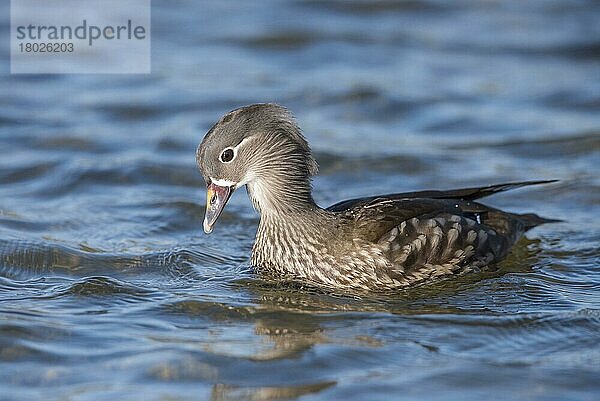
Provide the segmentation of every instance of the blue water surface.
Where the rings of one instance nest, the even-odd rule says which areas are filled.
[[[369,0],[243,1],[152,1],[152,73],[148,75],[9,75],[8,40],[0,44],[0,400],[598,400],[600,393],[600,3],[593,1],[499,1]],[[258,219],[243,191],[237,191],[211,236],[202,233],[205,189],[194,162],[195,148],[210,125],[229,109],[268,100],[288,106],[296,115],[321,165],[314,196],[324,206],[352,197],[422,189],[440,189],[534,179],[560,179],[559,183],[511,192],[488,199],[488,205],[565,220],[530,231],[498,269],[388,296],[354,297],[283,285],[257,277],[247,263]],[[0,31],[8,38],[8,6],[3,4]]]

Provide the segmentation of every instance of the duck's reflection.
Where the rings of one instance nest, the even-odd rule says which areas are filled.
[[[299,359],[318,344],[330,343],[335,341],[328,336],[332,333],[323,326],[336,319],[334,315],[341,310],[357,310],[358,304],[352,306],[352,298],[337,300],[332,296],[303,288],[300,289],[284,285],[272,285],[256,280],[249,287],[257,306],[254,316],[255,332],[268,346],[258,347],[252,355],[246,356],[247,359],[261,363],[275,362],[286,359]],[[213,386],[211,397],[212,401],[249,400],[290,400],[309,394],[316,394],[336,385],[335,380],[323,380],[314,375],[299,372],[294,381],[299,381],[304,384],[284,385],[271,385],[270,380],[263,386],[242,386],[219,383]],[[348,343],[351,347],[359,342],[368,345],[380,345],[375,341],[369,341],[364,338],[341,340],[336,337],[335,342]],[[275,384],[278,379],[272,379]]]
[[[275,387],[241,387],[229,385],[219,384],[214,385],[211,394],[211,401],[257,401],[286,400],[295,399],[301,396],[309,394],[315,394],[320,392],[335,385],[336,382],[331,381],[329,382],[321,382],[302,385]]]
[[[269,318],[257,319],[256,324],[255,333],[262,336],[267,341],[272,342],[272,347],[264,350],[260,353],[254,356],[253,360],[270,360],[296,357],[300,354],[308,350],[317,344],[327,343],[328,341],[326,334],[317,321],[311,316],[294,315],[292,319],[288,314],[287,318]]]

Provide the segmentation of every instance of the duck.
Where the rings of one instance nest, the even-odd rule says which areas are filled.
[[[343,291],[396,291],[478,271],[496,264],[506,257],[514,244],[525,232],[541,224],[556,221],[533,214],[510,213],[481,204],[478,200],[487,196],[521,187],[551,183],[557,180],[537,180],[449,190],[431,190],[372,196],[342,201],[326,208],[318,206],[312,195],[312,177],[317,174],[318,166],[307,141],[293,115],[284,107],[271,102],[245,106],[228,112],[211,127],[197,148],[196,161],[207,187],[206,206],[203,227],[206,234],[210,233],[234,191],[245,186],[253,206],[260,216],[251,256],[251,264],[259,274],[279,280],[290,280],[308,285]]]

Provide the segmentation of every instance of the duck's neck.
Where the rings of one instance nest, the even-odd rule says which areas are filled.
[[[293,273],[296,277],[300,273],[297,270],[314,262],[319,251],[328,244],[328,240],[335,232],[335,220],[332,213],[322,209],[315,203],[311,195],[309,182],[303,189],[297,186],[283,187],[264,186],[260,181],[248,185],[248,191],[253,203],[261,216],[255,243],[253,248],[252,261],[254,265],[283,273]]]
[[[288,177],[286,179],[274,179],[270,180],[260,179],[253,180],[247,184],[247,190],[254,207],[262,216],[308,212],[320,210],[312,198],[311,187],[309,180],[290,181]]]

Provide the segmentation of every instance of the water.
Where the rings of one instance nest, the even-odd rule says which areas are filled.
[[[388,400],[392,399],[463,400],[596,400],[600,393],[600,220],[600,7],[597,2],[407,1],[310,1],[290,2],[153,2],[153,74],[145,76],[120,75],[8,76],[7,42],[3,42],[0,98],[0,398],[8,400],[155,400]],[[476,185],[530,179],[559,179],[560,183],[496,196],[486,202],[494,206],[566,220],[530,231],[498,270],[387,296],[357,298],[272,283],[255,276],[247,264],[257,219],[244,192],[235,195],[211,236],[202,234],[204,187],[194,163],[195,148],[209,126],[227,110],[256,101],[276,101],[294,110],[321,164],[321,173],[315,182],[315,198],[325,206],[347,198],[378,193]],[[4,18],[0,29],[7,35],[9,22]]]

